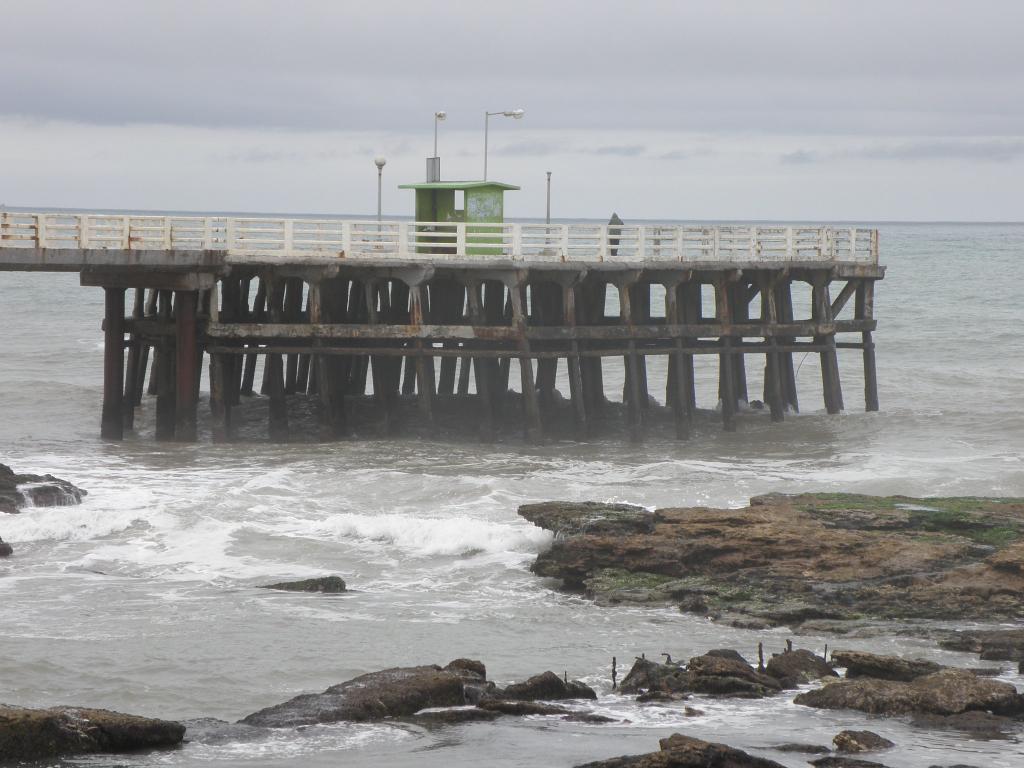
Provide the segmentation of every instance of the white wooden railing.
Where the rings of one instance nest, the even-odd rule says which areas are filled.
[[[485,259],[590,262],[740,262],[817,261],[878,264],[878,232],[874,229],[806,226],[756,226],[548,224],[516,223],[493,224],[255,217],[247,218],[91,214],[27,213],[0,211],[0,248],[162,250],[213,250],[239,257],[336,257],[354,259]]]

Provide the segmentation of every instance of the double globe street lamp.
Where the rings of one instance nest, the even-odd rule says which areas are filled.
[[[511,117],[517,120],[522,118],[525,113],[524,109],[505,110],[492,112],[485,112],[485,138],[484,157],[483,180],[487,181],[487,165],[488,145],[489,119],[491,116],[500,115],[507,117]]]

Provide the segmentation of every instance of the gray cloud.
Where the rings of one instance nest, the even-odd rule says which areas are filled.
[[[521,0],[515,4],[439,2],[425,5],[393,0],[362,4],[310,0],[285,4],[268,0],[182,1],[156,4],[125,0],[96,0],[86,3],[37,0],[8,4],[4,25],[14,31],[0,48],[0,69],[14,75],[6,79],[0,113],[103,124],[145,123],[300,130],[409,130],[417,123],[428,132],[433,111],[444,107],[454,128],[478,128],[484,110],[523,106],[530,124],[539,129],[640,129],[860,135],[1024,135],[1024,100],[1009,98],[1024,78],[1024,54],[1017,38],[1024,23],[1024,4],[981,0],[965,5],[918,0],[822,4],[816,0],[781,0],[771,3],[683,3],[636,0],[626,12],[615,2]],[[729,56],[722,56],[722,40],[728,40]]]
[[[820,161],[822,156],[820,152],[802,149],[782,154],[780,157],[781,162],[785,164],[791,164],[795,165],[808,164]]]
[[[627,145],[612,145],[597,147],[589,152],[598,156],[608,156],[635,157],[644,153],[646,149],[645,145],[633,144]]]
[[[539,140],[527,140],[500,145],[493,150],[495,154],[507,156],[522,156],[543,157],[566,152],[567,148],[564,142],[558,142]]]
[[[929,161],[956,160],[993,163],[1008,162],[1024,156],[1024,139],[1012,138],[991,138],[966,140],[944,139],[931,139],[871,145],[825,152],[818,150],[801,149],[781,154],[779,158],[783,164],[799,165],[823,162],[832,160],[865,159],[903,161]]]

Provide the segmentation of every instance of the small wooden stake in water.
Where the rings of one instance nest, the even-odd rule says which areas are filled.
[[[758,655],[758,672],[764,672],[765,670],[764,662],[763,643],[759,642],[757,647]]]
[[[612,675],[613,690],[617,689],[617,662],[616,657],[613,656],[612,661]]]
[[[788,653],[792,652],[793,648],[792,640],[787,638],[786,643],[786,652]]]

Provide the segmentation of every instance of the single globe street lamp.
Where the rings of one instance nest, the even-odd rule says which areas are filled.
[[[378,156],[374,158],[374,162],[378,170],[378,184],[377,207],[377,212],[378,230],[379,230],[382,214],[382,172],[387,160],[382,156]]]
[[[511,117],[517,120],[522,118],[525,113],[523,109],[518,109],[497,111],[493,112],[485,112],[485,137],[484,160],[484,165],[483,180],[487,181],[487,165],[489,117],[496,115],[501,115],[507,117]]]
[[[438,122],[446,120],[447,115],[446,111],[441,110],[434,113],[435,120],[434,123],[434,158],[438,157]]]

